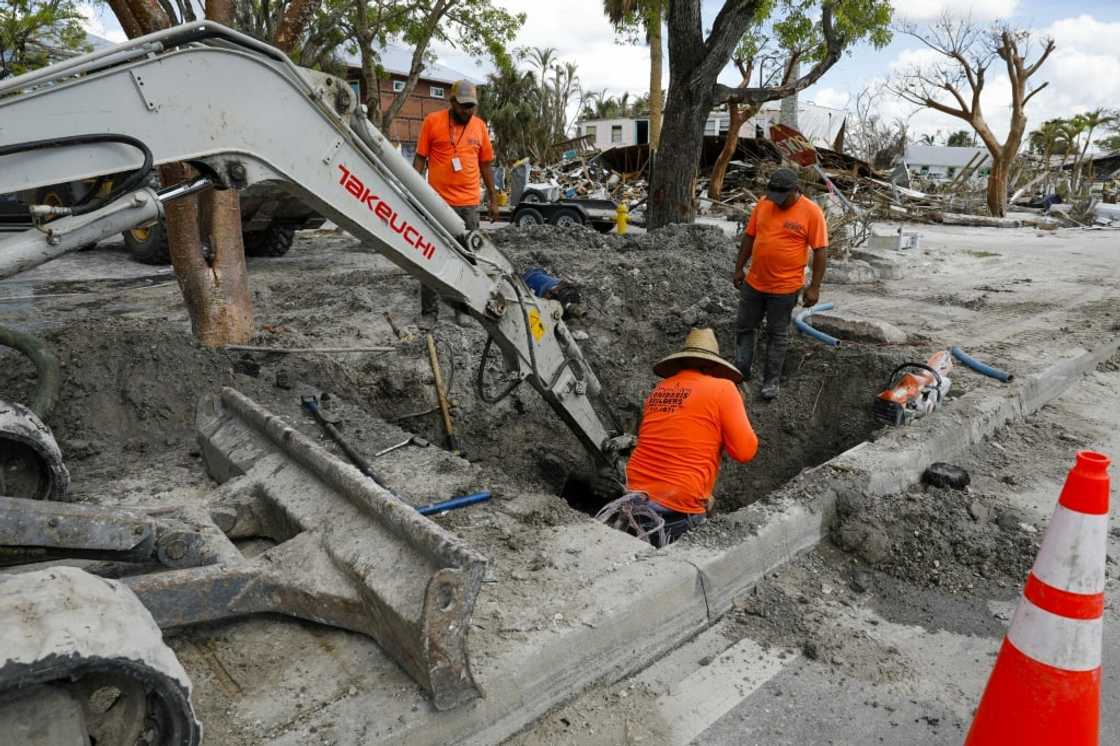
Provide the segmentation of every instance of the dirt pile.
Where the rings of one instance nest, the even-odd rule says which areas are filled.
[[[1027,523],[1025,515],[1004,500],[974,492],[917,485],[905,492],[883,498],[873,498],[857,493],[840,494],[837,501],[837,520],[831,532],[831,539],[836,546],[857,556],[875,569],[923,588],[934,588],[953,593],[967,591],[987,582],[1006,587],[1022,581],[1036,556],[1041,535],[1036,527]]]

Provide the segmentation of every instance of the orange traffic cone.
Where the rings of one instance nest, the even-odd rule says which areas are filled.
[[[1099,724],[1102,624],[1109,503],[1108,456],[1082,450],[1068,476],[1018,606],[965,741],[965,746],[1032,745],[1093,746],[1099,745]]]

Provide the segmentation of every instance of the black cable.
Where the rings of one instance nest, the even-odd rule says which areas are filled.
[[[516,379],[499,394],[495,396],[491,396],[486,392],[484,380],[486,364],[493,341],[493,337],[488,334],[481,357],[478,370],[475,381],[476,387],[476,392],[481,400],[488,404],[496,404],[504,399],[526,379],[520,378]]]
[[[0,157],[8,156],[24,152],[89,144],[109,142],[125,144],[138,150],[144,155],[144,160],[140,168],[132,173],[105,197],[98,198],[70,207],[70,215],[82,215],[93,211],[146,184],[153,167],[153,153],[142,141],[127,135],[111,134],[96,134],[78,135],[12,144],[0,147]]]

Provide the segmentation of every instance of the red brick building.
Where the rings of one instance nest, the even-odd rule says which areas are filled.
[[[403,153],[407,158],[412,159],[423,120],[428,114],[448,108],[448,99],[451,83],[463,79],[480,82],[470,76],[437,63],[427,66],[421,74],[415,87],[391,125],[387,135],[392,142],[400,146]],[[409,48],[389,44],[381,52],[381,64],[387,74],[381,83],[381,105],[383,111],[388,109],[407,81],[413,51]],[[361,75],[360,57],[356,53],[344,55],[349,70],[347,76],[355,90]]]

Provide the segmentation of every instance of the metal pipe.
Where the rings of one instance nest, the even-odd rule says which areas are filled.
[[[87,245],[159,219],[162,209],[158,196],[152,189],[146,188],[132,193],[99,209],[83,215],[64,217],[39,227],[30,229],[0,242],[0,280],[31,269]]]
[[[213,186],[213,182],[209,178],[201,177],[189,182],[183,182],[161,190],[157,194],[160,203],[163,204],[207,190]]]
[[[415,510],[420,514],[426,516],[461,508],[487,501],[491,499],[491,492],[487,490],[476,493],[418,507]]]
[[[804,309],[795,315],[793,321],[795,326],[800,333],[811,337],[827,345],[834,347],[839,346],[840,340],[814,328],[807,323],[806,319],[815,313],[830,310],[834,307],[832,303],[823,303]]]
[[[1013,381],[1014,375],[1003,370],[994,367],[980,361],[964,352],[961,348],[955,346],[951,348],[951,355],[960,362],[971,369],[981,374],[1006,383]]]

